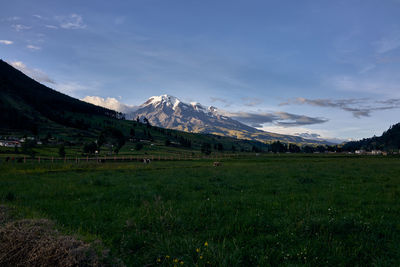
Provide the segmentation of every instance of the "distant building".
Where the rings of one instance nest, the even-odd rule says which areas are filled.
[[[369,153],[372,155],[382,155],[382,151],[380,150],[373,150]]]
[[[0,146],[5,147],[13,148],[17,147],[21,147],[21,143],[19,141],[9,140],[0,140]]]

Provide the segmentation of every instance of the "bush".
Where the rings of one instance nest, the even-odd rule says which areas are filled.
[[[136,143],[135,146],[135,150],[139,151],[140,150],[143,148],[143,144],[141,143]]]
[[[89,142],[91,143],[86,143],[83,148],[83,152],[89,154],[94,154],[96,150],[98,150],[97,144],[93,142]]]
[[[16,198],[14,193],[12,192],[8,192],[5,197],[6,200],[9,201],[14,201]]]
[[[201,146],[201,152],[207,155],[210,155],[211,153],[211,144],[207,143],[203,143]]]
[[[64,158],[66,154],[65,149],[65,148],[64,144],[63,144],[59,146],[58,151],[58,155],[63,158]]]

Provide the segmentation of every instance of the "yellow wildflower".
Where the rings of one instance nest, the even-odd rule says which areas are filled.
[[[196,252],[199,253],[200,251],[200,249],[198,248],[196,248]]]
[[[171,257],[168,255],[166,255],[166,259],[169,259]]]
[[[208,246],[208,242],[206,241],[204,244],[205,248],[206,247]]]
[[[180,261],[180,264],[183,265],[185,263],[182,261]]]
[[[174,259],[173,262],[176,263],[178,262],[178,259]]]
[[[203,257],[204,256],[200,255],[200,259],[203,259]]]
[[[157,262],[161,262],[161,259],[159,258],[158,257]]]

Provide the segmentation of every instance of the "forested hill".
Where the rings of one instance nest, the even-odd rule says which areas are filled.
[[[375,137],[363,139],[359,141],[354,141],[344,144],[343,148],[347,151],[362,150],[366,150],[368,151],[373,150],[377,150],[396,151],[400,149],[400,122],[392,126],[379,137],[373,136]]]
[[[119,118],[122,114],[112,110],[90,104],[71,97],[56,91],[38,82],[27,76],[4,61],[0,59],[0,120],[1,128],[16,129],[25,129],[35,127],[35,124],[45,123],[48,121],[67,126],[74,126],[78,119],[72,115],[78,113],[82,114],[106,116],[112,118]]]

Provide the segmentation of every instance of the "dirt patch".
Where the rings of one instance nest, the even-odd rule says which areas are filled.
[[[64,236],[55,230],[54,225],[51,221],[44,219],[27,219],[7,222],[9,213],[6,207],[0,206],[0,222],[0,266],[103,266],[94,250],[89,245],[70,236]]]

